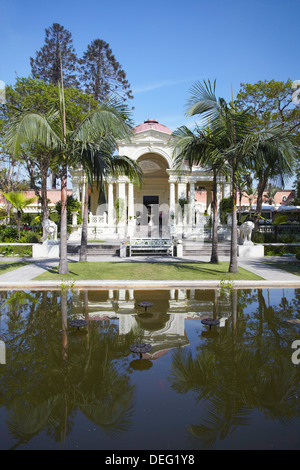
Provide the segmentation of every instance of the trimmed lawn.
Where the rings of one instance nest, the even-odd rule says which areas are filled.
[[[195,263],[157,262],[159,263],[129,262],[79,262],[77,263],[69,263],[69,273],[64,275],[58,274],[57,268],[44,273],[35,278],[35,280],[68,280],[72,281],[81,280],[230,280],[261,280],[262,278],[244,269],[239,268],[239,273],[228,273],[229,262],[221,262],[216,265],[203,262]]]
[[[4,274],[8,272],[27,265],[30,263],[23,261],[18,261],[14,262],[6,261],[1,261],[0,264],[0,275]]]

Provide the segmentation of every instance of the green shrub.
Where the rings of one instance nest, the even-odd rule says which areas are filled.
[[[16,227],[4,225],[0,225],[0,243],[37,243],[41,241],[41,229],[38,227],[33,229],[27,230],[21,230],[21,236],[18,240],[18,232]]]
[[[72,224],[72,211],[78,211],[78,214],[77,218],[78,224],[82,224],[81,207],[81,203],[77,200],[72,197],[74,196],[67,196],[67,224]],[[54,214],[51,215],[51,220],[55,221],[57,223],[58,221],[58,225],[60,225],[61,204],[61,201],[58,201],[55,206],[55,209],[59,217],[57,221],[54,220],[55,218]]]
[[[275,240],[274,235],[272,232],[267,232],[263,233],[259,232],[253,232],[252,237],[252,241],[255,243],[274,243]]]
[[[4,255],[5,256],[12,256],[14,252],[13,246],[11,246],[7,245],[9,246],[4,246],[0,247],[0,254]]]
[[[265,234],[257,232],[253,232],[252,237],[252,241],[255,243],[264,243],[264,236]]]
[[[287,223],[288,219],[288,216],[284,214],[277,214],[274,219],[273,222],[274,225],[279,225]]]
[[[282,256],[288,254],[298,254],[296,253],[300,251],[298,246],[291,246],[271,245],[267,245],[263,248],[265,248],[265,256]]]
[[[6,246],[1,246],[0,249],[0,254],[4,255],[5,256],[15,256],[13,255],[20,256],[32,256],[32,247],[28,246],[16,245],[8,245]]]
[[[0,242],[4,242],[8,243],[13,242],[18,239],[18,232],[16,227],[9,226],[5,225],[0,225]]]

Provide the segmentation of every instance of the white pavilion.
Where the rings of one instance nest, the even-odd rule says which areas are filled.
[[[129,237],[165,237],[188,238],[199,234],[203,230],[211,208],[212,174],[201,167],[185,168],[179,173],[174,169],[170,139],[172,132],[169,128],[155,120],[149,119],[134,128],[131,142],[118,142],[118,150],[120,155],[125,155],[138,162],[144,173],[144,180],[141,187],[136,186],[126,176],[112,177],[105,181],[105,190],[106,196],[103,201],[99,201],[99,192],[95,185],[90,194],[89,233],[91,238],[122,239]],[[73,196],[81,202],[83,208],[84,194],[84,174],[81,169],[71,170]],[[222,179],[218,180],[218,200],[230,196],[231,184]],[[195,195],[198,188],[206,191],[206,201],[201,203],[196,201]],[[80,227],[71,234],[70,239],[79,239],[81,230]]]

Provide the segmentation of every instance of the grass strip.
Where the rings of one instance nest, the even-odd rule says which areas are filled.
[[[58,268],[52,269],[36,277],[35,280],[102,280],[229,280],[262,280],[263,278],[239,267],[239,273],[228,273],[229,262],[221,262],[216,265],[205,262],[197,262],[193,263],[183,262],[166,262],[98,262],[79,262],[77,263],[69,263],[69,274],[58,274]]]
[[[19,268],[25,266],[29,264],[28,262],[24,261],[17,261],[13,262],[7,261],[1,261],[0,266],[0,275],[1,275]]]

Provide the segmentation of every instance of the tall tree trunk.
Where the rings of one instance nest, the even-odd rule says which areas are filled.
[[[42,210],[43,220],[49,218],[49,210],[47,196],[47,175],[48,171],[41,171],[41,198]]]
[[[232,205],[233,203],[232,212],[232,216],[231,239],[231,246],[230,257],[229,272],[234,273],[238,273],[237,245],[237,188],[236,167],[234,164],[232,172]]]
[[[42,219],[44,220],[49,218],[49,210],[47,196],[47,174],[45,174],[42,170],[41,175],[41,195],[40,199],[42,208]],[[45,228],[43,226],[43,240],[45,240],[46,236]]]
[[[20,210],[17,209],[17,223],[18,237],[20,240],[20,231],[21,219],[21,215],[22,215]]]
[[[212,195],[213,193],[212,202],[213,224],[212,245],[211,257],[210,262],[213,263],[218,263],[218,230],[217,209],[217,188],[216,177],[215,173],[213,178],[213,182]]]
[[[243,192],[241,189],[239,192],[239,211],[238,218],[239,224],[241,220],[242,206],[242,198]]]
[[[256,210],[255,227],[255,231],[258,231],[259,226],[259,222],[262,210],[262,204],[263,194],[267,185],[268,177],[264,172],[259,179],[257,187],[257,197]]]
[[[65,274],[69,272],[68,268],[67,253],[67,166],[66,163],[63,167],[63,170],[61,178],[61,215],[60,238],[60,253],[59,274]],[[61,55],[60,44],[59,45],[60,64],[61,80],[62,106],[62,116],[63,132],[63,136],[64,144],[66,141],[66,125],[65,102],[64,95],[63,76]]]
[[[61,178],[61,212],[60,235],[60,254],[59,271],[58,269],[59,274],[65,274],[69,272],[68,268],[67,253],[67,170],[66,167]]]
[[[83,215],[82,230],[81,241],[80,254],[79,261],[87,261],[87,245],[88,225],[88,198],[89,200],[88,188],[89,186],[87,181],[85,184],[85,193],[84,208]]]

